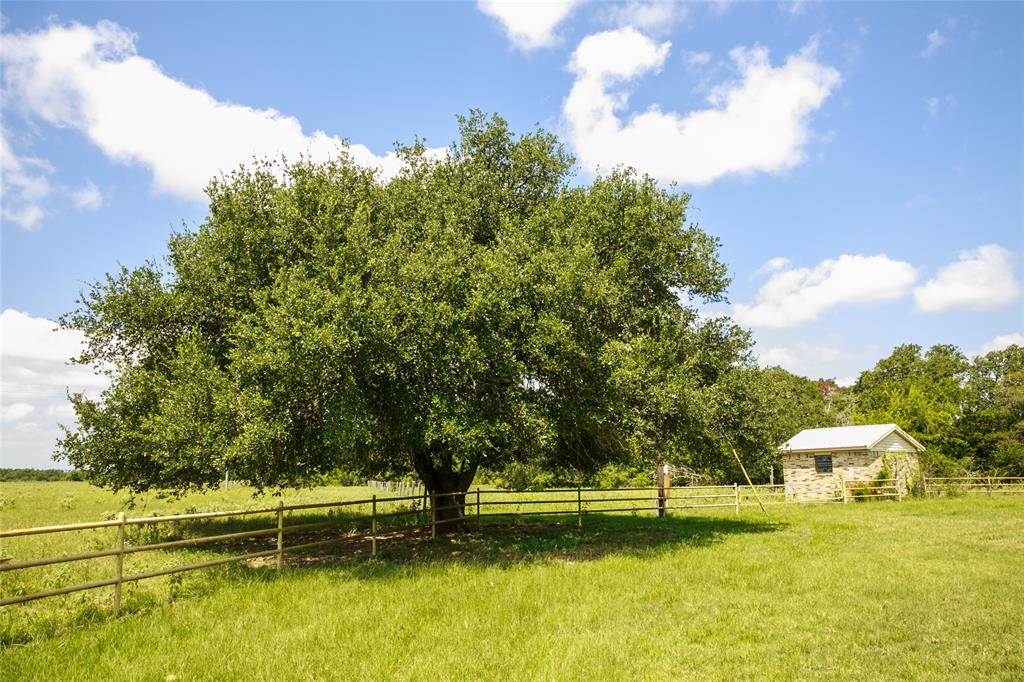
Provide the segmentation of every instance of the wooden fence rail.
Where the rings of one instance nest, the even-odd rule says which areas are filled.
[[[53,557],[10,560],[0,563],[0,574],[61,564],[113,557],[113,577],[1,598],[0,606],[7,606],[75,592],[114,586],[113,612],[120,613],[122,588],[124,584],[172,574],[263,558],[273,558],[276,569],[280,571],[286,554],[353,540],[369,540],[371,557],[377,554],[382,521],[413,518],[413,526],[430,528],[431,537],[436,536],[437,529],[451,523],[467,523],[474,517],[479,528],[484,518],[536,515],[575,515],[580,526],[586,514],[629,512],[659,512],[658,488],[624,488],[602,489],[566,488],[537,491],[477,490],[464,493],[425,495],[421,487],[374,482],[379,489],[400,493],[396,496],[378,496],[362,499],[256,508],[133,518],[126,518],[122,512],[115,520],[4,530],[0,531],[0,539],[103,529],[115,529],[114,547]],[[137,573],[124,573],[124,556],[141,553],[200,546],[261,537],[274,538],[273,548]],[[203,520],[258,517],[267,516],[267,527],[248,530],[133,545],[126,543],[126,528]],[[666,513],[671,510],[732,507],[739,513],[741,501],[737,486],[674,488],[675,497],[665,504]],[[288,544],[287,538],[301,532],[355,525],[358,532],[369,521],[368,534],[354,536],[349,534],[318,540]],[[287,512],[335,510],[367,506],[370,513],[336,517],[322,521],[287,523]],[[547,505],[546,509],[524,511],[530,505]],[[456,517],[443,519],[445,511],[456,511]],[[464,504],[452,499],[463,496]],[[515,494],[521,499],[507,499]]]
[[[745,494],[751,486],[711,485],[670,488],[563,488],[535,491],[487,490],[428,495],[415,485],[377,482],[373,487],[399,494],[333,502],[286,505],[248,509],[128,518],[122,512],[113,520],[0,531],[0,539],[112,528],[116,533],[113,547],[46,558],[13,559],[0,563],[0,574],[60,564],[108,558],[114,558],[113,577],[2,598],[0,606],[8,606],[44,598],[106,587],[114,586],[113,609],[115,615],[120,612],[122,586],[127,583],[255,559],[270,558],[279,572],[287,554],[354,540],[369,542],[370,556],[377,556],[382,524],[397,519],[411,522],[412,527],[429,527],[431,538],[446,524],[475,522],[480,529],[484,519],[539,515],[573,515],[581,527],[587,514],[622,513],[653,513],[663,517],[673,511],[732,507],[738,515],[744,503],[752,504]],[[137,573],[124,573],[124,556],[262,537],[273,538],[273,548]],[[266,515],[268,527],[133,545],[126,542],[127,528],[203,520],[254,517]],[[928,478],[922,480],[926,494],[937,494],[952,486],[966,492],[1024,492],[1024,478]],[[853,496],[846,485],[841,496],[827,501],[848,501],[852,498],[902,498],[902,493],[895,480],[873,481],[870,487]],[[287,523],[288,512],[335,510],[369,508],[369,514],[360,513],[311,522]],[[299,532],[343,527],[347,524],[362,535],[342,534],[336,537],[288,544],[287,538]],[[766,504],[780,504],[786,501],[783,485],[758,485]],[[544,509],[530,510],[532,505],[547,505]]]
[[[965,476],[963,477],[923,477],[922,482],[925,495],[960,494],[989,494],[1024,493],[1024,477],[993,477]]]

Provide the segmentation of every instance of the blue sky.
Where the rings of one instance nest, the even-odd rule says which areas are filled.
[[[82,284],[116,268],[163,255],[170,230],[203,221],[202,188],[208,176],[257,154],[328,154],[345,138],[364,162],[392,172],[391,143],[424,136],[429,146],[447,146],[456,132],[455,116],[473,107],[500,114],[521,131],[537,123],[560,134],[579,160],[581,183],[600,169],[626,162],[693,195],[691,218],[717,237],[734,278],[727,303],[707,309],[708,314],[730,314],[753,330],[761,360],[809,376],[854,377],[900,343],[953,343],[970,353],[1024,341],[1020,288],[1024,240],[1024,5],[1018,3],[556,3],[118,4],[6,2],[3,6],[3,215],[2,220],[3,466],[46,466],[58,423],[70,418],[64,387],[96,393],[103,382],[63,363],[81,341],[72,332],[51,333],[51,320],[72,308]]]

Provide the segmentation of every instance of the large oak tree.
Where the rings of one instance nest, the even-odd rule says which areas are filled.
[[[586,185],[573,184],[573,162],[554,137],[540,130],[515,136],[502,119],[474,114],[460,119],[460,138],[444,158],[431,158],[420,144],[400,148],[406,169],[386,183],[341,153],[333,162],[257,162],[210,183],[208,219],[196,230],[172,236],[165,265],[124,269],[91,286],[63,324],[85,331],[88,348],[79,360],[110,371],[113,383],[97,402],[73,395],[79,425],[66,431],[60,454],[96,481],[117,488],[187,490],[215,486],[226,469],[260,487],[294,485],[339,467],[375,476],[416,473],[432,493],[463,493],[479,468],[523,459],[585,473],[610,462],[724,451],[724,438],[749,448],[741,433],[729,433],[743,382],[726,380],[747,360],[748,336],[727,320],[702,320],[688,301],[720,301],[728,282],[715,239],[686,221],[687,195],[663,190],[631,170],[617,170]]]

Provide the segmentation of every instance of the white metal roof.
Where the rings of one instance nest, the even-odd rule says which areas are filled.
[[[894,431],[920,451],[925,450],[921,444],[895,424],[867,425],[806,429],[797,434],[779,448],[786,452],[797,452],[854,449],[870,449],[877,443]]]

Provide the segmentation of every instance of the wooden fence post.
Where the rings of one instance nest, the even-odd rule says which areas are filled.
[[[431,539],[436,538],[436,526],[437,522],[436,505],[436,500],[432,498],[431,503]]]
[[[659,518],[665,517],[667,513],[667,503],[669,479],[667,465],[659,465],[657,471],[657,489],[658,494],[656,511]]]
[[[476,492],[476,511],[478,531],[482,530],[481,521],[481,493],[479,485]]]
[[[987,476],[987,482],[988,496],[991,497],[993,488],[993,480],[991,476]]]
[[[734,487],[735,503],[735,514],[738,515],[740,514],[740,495],[739,490],[738,483],[734,482],[733,487]]]
[[[114,594],[114,602],[113,609],[115,617],[118,617],[120,612],[122,591],[123,566],[125,525],[126,521],[124,512],[119,512],[118,517],[117,543],[116,566],[116,580]]]
[[[377,496],[373,494],[372,499],[371,522],[371,556],[375,557],[377,554],[377,519],[376,515],[377,509]]]
[[[582,512],[581,488],[579,485],[577,491],[578,513],[578,527],[582,528],[582,521],[583,517]]]
[[[279,573],[282,567],[283,561],[284,537],[284,515],[283,500],[279,500],[277,512],[277,542],[276,569]]]
[[[922,481],[923,495],[926,499],[928,494],[928,489],[927,476],[922,473],[921,478]]]

